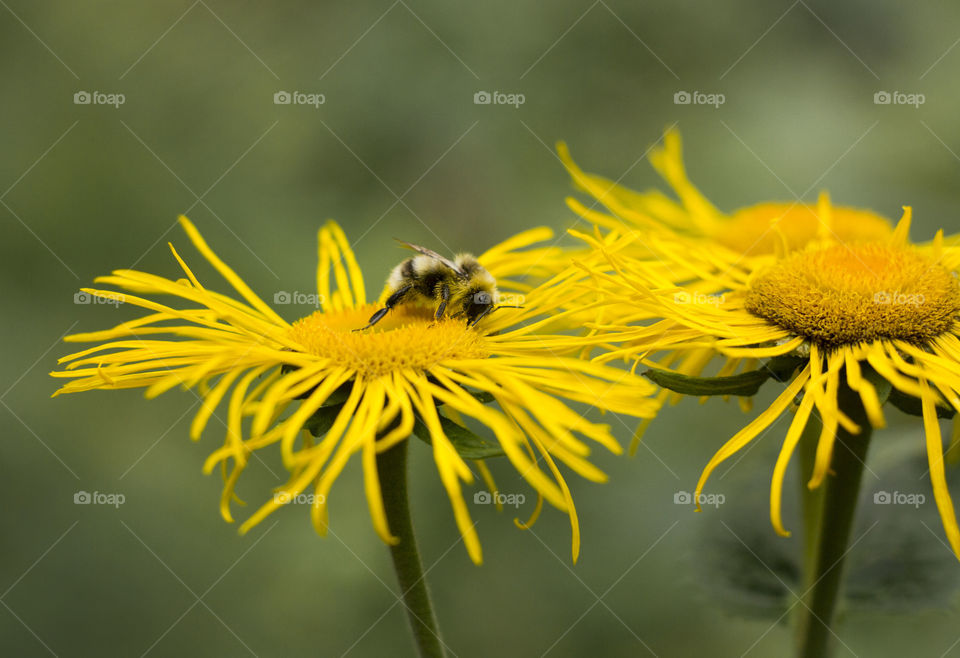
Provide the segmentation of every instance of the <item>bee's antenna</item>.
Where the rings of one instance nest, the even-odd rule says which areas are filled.
[[[523,306],[515,305],[495,305],[497,306],[490,305],[479,314],[468,326],[474,326],[482,319],[486,316],[490,314],[494,311],[503,308],[524,308]]]

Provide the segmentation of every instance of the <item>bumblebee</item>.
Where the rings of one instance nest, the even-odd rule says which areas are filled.
[[[451,260],[427,248],[398,240],[403,245],[419,253],[393,268],[387,280],[388,295],[384,307],[372,315],[367,325],[357,331],[372,327],[400,303],[425,303],[436,304],[435,320],[440,320],[449,309],[451,318],[465,317],[469,326],[473,326],[494,310],[505,306],[495,305],[498,295],[495,278],[471,254],[463,253],[456,256]]]

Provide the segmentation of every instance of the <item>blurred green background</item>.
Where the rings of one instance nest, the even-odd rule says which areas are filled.
[[[218,516],[219,477],[201,475],[202,461],[221,440],[216,421],[198,445],[187,438],[196,396],[175,391],[147,404],[135,390],[48,399],[57,384],[49,377],[66,333],[106,327],[136,314],[134,309],[73,303],[75,289],[116,267],[176,276],[168,239],[212,282],[174,220],[186,211],[214,247],[267,301],[278,291],[314,291],[315,230],[326,217],[342,222],[374,289],[400,257],[392,236],[446,250],[481,250],[523,228],[543,224],[562,230],[575,220],[562,202],[571,188],[552,146],[564,138],[582,166],[641,189],[659,182],[642,157],[668,125],[679,122],[692,178],[724,210],[767,198],[813,200],[826,187],[836,201],[898,216],[903,203],[915,206],[914,239],[957,226],[959,127],[960,6],[875,2],[628,2],[480,3],[404,0],[364,3],[178,1],[138,3],[3,0],[0,15],[3,147],[0,153],[0,267],[3,273],[2,482],[5,515],[0,566],[0,653],[12,656],[85,655],[350,656],[411,655],[408,634],[387,553],[371,529],[356,463],[333,489],[331,537],[317,538],[304,509],[286,508],[243,538]],[[730,565],[718,548],[736,538],[790,554],[797,541],[774,538],[765,507],[773,457],[784,432],[775,430],[712,484],[726,505],[700,514],[674,502],[675,493],[692,490],[700,470],[719,445],[746,421],[735,405],[688,401],[662,412],[635,459],[596,454],[612,481],[595,486],[570,478],[583,526],[582,560],[571,566],[567,518],[549,509],[531,532],[513,527],[513,512],[472,505],[487,562],[475,568],[459,544],[449,505],[424,445],[413,445],[414,512],[446,642],[458,656],[786,655],[792,632],[763,596],[749,617],[716,585]],[[959,651],[960,619],[949,595],[940,609],[927,610],[923,588],[905,612],[850,603],[841,618],[839,656],[940,656]],[[256,504],[285,476],[279,461],[265,458],[240,480],[239,494]],[[896,416],[873,453],[923,451],[915,420]],[[946,553],[927,481],[913,478],[904,490],[927,493],[924,552]],[[850,557],[864,565],[898,530],[884,515]],[[531,512],[533,497],[505,464],[492,464],[503,490],[528,493],[520,518]],[[124,494],[122,507],[73,504],[80,490]],[[677,91],[725,94],[721,107],[673,104]],[[479,91],[524,94],[521,107],[473,103]],[[878,91],[925,94],[920,106],[874,104]],[[278,91],[325,95],[322,106],[273,103]],[[77,92],[124,95],[123,105],[75,104]],[[751,566],[775,604],[784,591],[760,563]],[[634,422],[611,418],[617,436],[628,442]],[[313,308],[285,306],[279,312],[293,320]],[[869,489],[892,489],[879,470]],[[943,579],[960,566],[947,559]]]

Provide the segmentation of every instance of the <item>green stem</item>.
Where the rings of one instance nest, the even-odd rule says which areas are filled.
[[[801,508],[803,527],[804,554],[802,591],[807,591],[814,583],[814,573],[823,507],[824,486],[811,490],[807,485],[815,465],[815,454],[818,440],[822,427],[819,417],[811,415],[800,440],[799,449],[800,473],[799,481]],[[798,612],[806,612],[801,605]]]
[[[423,658],[443,658],[445,654],[436,618],[433,610],[415,537],[410,514],[407,486],[407,448],[409,441],[405,440],[377,455],[377,466],[386,515],[391,532],[399,539],[399,543],[390,547],[391,556],[402,594],[403,601],[408,613],[408,619],[419,654]]]
[[[807,547],[815,551],[812,557],[808,555],[807,565],[810,569],[798,630],[800,641],[798,655],[802,658],[824,658],[830,654],[833,633],[831,629],[841,589],[844,562],[852,532],[862,476],[871,435],[871,429],[858,394],[852,390],[843,382],[838,393],[839,409],[861,428],[860,434],[850,434],[842,426],[838,429],[831,462],[831,471],[826,480],[821,504],[819,529],[813,534],[815,541],[808,542]]]

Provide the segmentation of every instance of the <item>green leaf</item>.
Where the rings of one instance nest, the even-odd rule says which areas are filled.
[[[477,435],[470,430],[439,414],[439,419],[444,433],[454,446],[460,456],[465,459],[478,460],[501,456],[505,454],[500,445],[485,439]],[[426,443],[431,444],[429,429],[417,415],[414,426],[414,434]]]
[[[659,386],[681,394],[696,396],[730,395],[750,397],[756,394],[762,384],[772,377],[782,382],[790,379],[797,368],[808,360],[793,356],[779,356],[769,360],[759,369],[730,376],[716,377],[694,377],[655,368],[649,369],[642,374]]]
[[[341,405],[346,402],[352,390],[353,384],[353,379],[346,382],[336,389],[327,399],[323,405],[324,407]],[[297,367],[289,364],[285,364],[281,366],[281,374],[285,375],[298,369]],[[306,399],[316,389],[311,389],[293,398],[299,400]]]
[[[861,364],[861,370],[863,378],[873,385],[877,394],[880,405],[882,405],[890,399],[894,391],[892,384],[870,366],[866,364]]]
[[[953,611],[960,591],[960,571],[952,551],[944,545],[942,525],[929,481],[929,466],[920,435],[885,437],[885,432],[877,432],[872,440],[879,442],[869,464],[879,479],[865,477],[860,495],[854,536],[860,538],[856,548],[848,553],[842,606],[851,612],[893,614],[907,618],[934,610]],[[802,526],[797,495],[796,471],[791,474],[785,487],[784,518],[788,528],[795,531],[791,539],[777,536],[768,523],[769,497],[756,494],[769,488],[769,471],[737,472],[724,480],[725,503],[717,509],[705,508],[689,557],[684,558],[697,588],[705,589],[721,610],[746,617],[779,619],[795,601],[791,592],[802,592]],[[960,490],[960,470],[947,469],[947,482],[951,490]],[[911,446],[903,445],[906,439],[921,439]]]
[[[807,358],[785,355],[770,358],[760,370],[765,370],[769,372],[771,376],[781,382],[785,382],[791,379],[796,369],[808,362]]]
[[[747,506],[737,504],[744,509],[749,509],[750,515],[738,510],[732,514],[726,513],[722,523],[712,520],[703,524],[694,540],[699,558],[692,561],[691,570],[697,587],[705,591],[714,603],[726,613],[750,619],[782,619],[793,599],[790,591],[800,591],[801,561],[796,540],[792,541],[778,536],[768,524],[764,524],[766,510],[753,505]]]
[[[875,467],[880,479],[864,478],[870,485],[862,496],[858,512],[860,532],[877,525],[850,555],[846,594],[850,607],[906,615],[934,609],[952,610],[960,590],[960,572],[957,568],[957,559],[944,544],[944,532],[928,475],[929,464],[921,438],[909,451],[897,449],[904,439],[920,439],[914,435],[892,437],[892,444],[886,454],[893,458]],[[953,492],[960,483],[960,471],[947,470],[947,483]]]
[[[919,417],[923,417],[922,405],[921,401],[917,398],[906,394],[896,389],[891,389],[889,396],[889,402],[906,414]],[[955,409],[936,405],[937,417],[943,419],[952,419],[955,414]]]
[[[489,404],[495,400],[494,395],[486,391],[475,391],[468,389],[466,389],[469,394],[482,404]]]
[[[329,407],[333,406],[340,407],[348,400],[353,388],[353,382],[352,380],[345,383],[332,392],[322,405],[324,407]]]
[[[474,460],[501,456],[505,454],[500,445],[477,435],[470,430],[439,414],[439,419],[444,432],[462,458]],[[343,403],[320,407],[303,425],[315,437],[323,436],[328,432],[335,422],[343,407]],[[420,418],[416,415],[414,426],[414,434],[428,444],[431,443],[429,430]]]
[[[308,419],[304,425],[305,429],[309,430],[314,437],[319,437],[325,435],[331,428],[343,407],[342,402],[341,404],[321,407]]]
[[[747,396],[752,396],[756,394],[761,386],[771,375],[770,371],[762,370],[752,371],[725,377],[692,377],[669,371],[651,368],[642,374],[657,385],[678,393],[694,396],[728,395]]]

